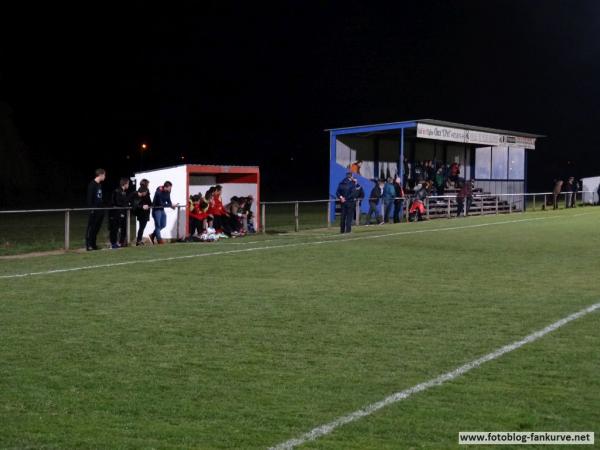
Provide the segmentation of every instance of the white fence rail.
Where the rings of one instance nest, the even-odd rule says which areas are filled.
[[[264,202],[260,203],[260,231],[298,231],[309,228],[330,227],[337,216],[336,211],[339,201],[334,199],[319,200]],[[599,203],[597,193],[590,191],[578,191],[576,192],[562,192],[556,196],[553,192],[493,194],[474,193],[472,197],[473,201],[470,212],[478,215],[511,213],[528,209],[534,210],[568,206],[583,205],[584,194],[592,194],[593,204]],[[63,225],[58,224],[64,231],[64,241],[62,249],[71,249],[72,214],[77,213],[83,214],[93,210],[127,210],[127,242],[131,243],[132,208],[63,208],[57,209],[0,210],[0,241],[4,239],[2,224],[8,216],[22,215],[60,213],[64,214]],[[450,218],[456,215],[457,194],[426,197],[425,202],[425,218]],[[407,196],[395,199],[403,202],[403,219],[408,220],[409,208],[414,196]],[[360,202],[356,201],[355,225],[362,225]],[[377,199],[377,216],[386,217],[382,199]],[[179,211],[187,205],[178,206],[177,221],[180,216]],[[181,238],[179,230],[179,223],[177,223],[177,239]],[[23,228],[27,226],[28,222],[25,218],[22,223]],[[388,217],[394,216],[388,211]],[[362,202],[369,202],[366,197]],[[20,220],[16,226],[21,226]]]

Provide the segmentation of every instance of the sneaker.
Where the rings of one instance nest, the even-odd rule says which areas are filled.
[[[155,244],[155,233],[151,233],[149,236],[150,240],[152,243],[153,244]]]
[[[117,249],[121,248],[121,245],[119,244],[111,244],[111,249]]]
[[[137,241],[136,244],[136,246],[143,246],[146,244],[142,241]]]

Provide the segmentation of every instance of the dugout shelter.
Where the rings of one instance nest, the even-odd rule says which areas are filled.
[[[173,183],[171,197],[173,204],[179,204],[184,207],[177,210],[167,209],[167,226],[162,232],[163,238],[173,240],[187,236],[189,224],[187,205],[190,195],[203,194],[211,187],[218,184],[223,186],[222,200],[224,204],[228,204],[232,196],[253,196],[254,200],[252,207],[257,230],[259,226],[260,178],[260,169],[256,166],[205,165],[201,164],[185,164],[181,165],[136,172],[135,177],[137,185],[141,179],[148,179],[150,183],[150,192],[153,199],[157,187],[162,185],[167,181]],[[155,229],[152,217],[144,232],[145,238]]]

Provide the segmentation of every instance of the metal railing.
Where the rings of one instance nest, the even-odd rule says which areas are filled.
[[[341,203],[336,199],[325,199],[321,200],[291,201],[261,202],[261,231],[265,234],[268,230],[291,231],[299,232],[301,228],[331,227],[338,214],[332,214]],[[528,209],[536,211],[540,205],[539,201],[542,200],[541,209],[546,211],[550,199],[554,203],[555,194],[557,206],[568,203],[583,206],[583,194],[594,194],[593,204],[598,204],[596,191],[578,191],[576,192],[562,192],[558,194],[551,192],[525,193],[505,193],[497,194],[473,193],[470,212],[479,215],[497,215],[503,213],[511,213]],[[433,216],[451,218],[456,213],[457,193],[443,195],[427,196],[424,201],[425,211],[425,216],[428,220]],[[314,220],[308,222],[307,226],[303,226],[301,211],[303,207],[310,206],[312,211],[319,211],[323,218],[315,224]],[[269,211],[276,206],[280,211],[279,216],[286,213],[288,226],[283,227],[277,222],[274,226],[269,220],[270,216]],[[415,195],[406,195],[392,200],[403,200],[402,216],[408,222],[411,202],[415,199]],[[360,200],[356,200],[354,225],[362,225],[360,218],[365,215],[361,211],[362,202],[369,202],[368,197]],[[382,199],[372,199],[377,202],[378,212],[379,217],[385,217],[385,206]],[[445,215],[440,214],[440,202],[444,204]],[[463,202],[463,214],[466,213],[467,203]],[[389,218],[393,216],[392,212],[388,214]],[[394,209],[394,202],[389,206]],[[281,223],[281,216],[276,220]],[[293,227],[288,225],[293,222]]]
[[[323,200],[264,202],[260,203],[260,230],[263,234],[268,231],[295,232],[305,229],[331,227],[339,216],[336,211],[340,203],[335,199],[325,199]],[[584,194],[593,194],[592,203],[597,205],[597,194],[592,191],[579,191],[575,192],[562,192],[555,197],[554,192],[496,194],[474,193],[470,213],[479,215],[511,213],[528,209],[535,211],[539,208],[541,199],[541,209],[545,210],[551,204],[582,204]],[[62,228],[63,240],[61,249],[71,249],[72,217],[74,213],[85,213],[97,210],[103,211],[126,210],[126,242],[131,243],[132,219],[132,207],[113,208],[76,208],[9,210],[0,211],[0,226],[5,216],[23,214],[63,214],[62,224],[57,220],[55,226]],[[424,200],[425,218],[440,217],[452,218],[457,212],[457,193],[443,195],[429,196]],[[407,195],[393,200],[403,200],[402,219],[409,220],[409,209],[415,195]],[[180,205],[176,208],[176,240],[182,237],[180,231],[181,209],[186,209],[188,205]],[[354,219],[357,225],[362,225],[361,218],[366,215],[361,212],[360,201],[356,201]],[[384,202],[379,199],[373,199],[377,201],[377,214],[381,217],[385,217]],[[26,227],[26,222],[14,224],[16,228]],[[83,228],[84,221],[80,216],[79,227]],[[390,208],[396,207],[392,201]],[[388,217],[393,217],[392,213],[388,212]],[[369,202],[368,197],[361,201]],[[463,206],[466,210],[466,201]],[[0,241],[4,238],[0,235]]]
[[[88,207],[84,208],[65,208],[43,209],[17,210],[0,210],[0,218],[4,215],[31,214],[37,214],[64,213],[64,247],[61,249],[68,250],[71,248],[70,238],[71,232],[71,219],[72,213],[80,212],[84,213],[94,211],[127,211],[126,218],[126,241],[129,245],[132,242],[131,237],[132,212],[135,208],[131,207],[95,207],[93,208]],[[172,208],[177,210],[176,221],[176,227],[177,239],[180,239],[179,227],[180,223],[180,210],[187,207],[184,205],[177,205]],[[151,209],[166,209],[170,207],[151,207]]]

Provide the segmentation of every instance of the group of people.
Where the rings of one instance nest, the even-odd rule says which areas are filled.
[[[575,207],[576,198],[576,194],[580,188],[580,183],[575,180],[575,177],[570,176],[565,183],[563,179],[558,179],[554,181],[553,196],[553,208],[554,210],[558,209],[559,199],[560,195],[563,194],[565,195],[565,208],[570,208]]]
[[[379,225],[390,222],[390,218],[395,224],[401,222],[404,208],[405,194],[400,177],[380,178],[372,189],[368,198],[369,205],[365,225],[371,225],[374,218]],[[364,191],[354,174],[359,173],[362,161],[357,161],[350,166],[345,178],[339,183],[336,193],[336,198],[340,201],[341,209],[341,219],[340,223],[341,233],[349,233],[357,210],[365,197]],[[413,195],[409,206],[408,217],[409,221],[417,221],[424,220],[426,212],[425,200],[430,194],[440,195],[440,189],[436,189],[434,180],[423,180],[414,184]],[[456,191],[457,217],[468,215],[473,200],[474,180],[467,180],[459,178],[460,172],[458,166],[449,179]],[[383,206],[383,215],[381,212],[380,204]]]
[[[423,182],[429,182],[429,189],[432,194],[437,195],[443,195],[447,189],[459,189],[462,185],[460,175],[461,175],[459,162],[453,162],[449,164],[444,163],[438,160],[427,160],[410,162],[407,157],[404,160],[404,178],[399,185],[404,188],[418,190],[422,186]],[[354,174],[361,175],[361,169],[363,165],[363,160],[357,160],[348,165],[348,170]],[[381,176],[385,183],[389,177],[382,173]]]
[[[143,236],[151,215],[155,226],[149,237],[152,244],[163,244],[164,240],[161,234],[167,224],[167,215],[165,210],[178,208],[179,204],[173,204],[171,197],[172,184],[169,180],[157,187],[152,198],[148,179],[140,180],[138,189],[130,190],[130,178],[121,178],[118,186],[107,201],[104,197],[102,185],[107,175],[104,169],[97,169],[94,178],[87,187],[87,205],[90,209],[86,231],[86,247],[87,251],[98,250],[97,239],[104,217],[104,210],[99,208],[110,207],[108,214],[108,224],[111,248],[115,249],[127,246],[127,212],[131,209],[139,224],[136,239],[136,246],[144,245]],[[189,200],[189,234],[186,241],[213,241],[220,238],[241,236],[249,232],[254,232],[252,207],[253,197],[232,197],[230,202],[224,206],[222,199],[222,185],[211,186],[204,195],[192,195]]]
[[[252,208],[253,202],[253,196],[242,197],[233,196],[228,204],[223,205],[222,198],[222,185],[217,185],[209,188],[204,195],[200,193],[190,196],[189,203],[189,241],[212,241],[223,238],[243,236],[248,233],[255,233]]]

